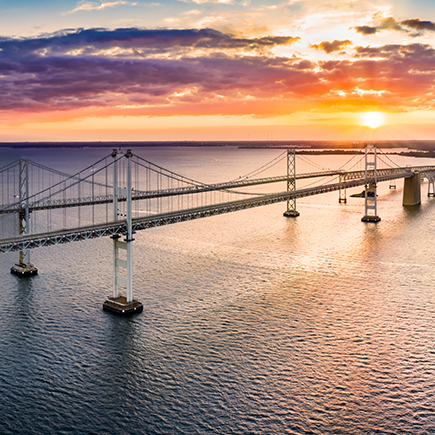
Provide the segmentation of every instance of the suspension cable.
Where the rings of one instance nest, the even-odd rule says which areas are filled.
[[[249,178],[259,174],[260,173],[265,171],[278,163],[282,160],[283,160],[287,153],[287,150],[282,153],[267,163],[253,171],[249,172],[249,173],[242,176],[239,178]]]
[[[149,161],[135,154],[134,156],[139,160],[150,166],[146,166],[138,161],[134,162],[137,164],[158,174],[163,171],[168,178],[172,178],[176,180],[179,180],[188,184],[199,185],[204,185],[204,183],[197,181],[174,172],[164,168]]]

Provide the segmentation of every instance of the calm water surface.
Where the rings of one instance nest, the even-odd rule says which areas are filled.
[[[144,303],[144,313],[123,319],[102,311],[102,303],[111,292],[112,244],[108,238],[37,249],[30,253],[40,275],[23,280],[8,273],[18,254],[0,254],[0,434],[13,434],[426,434],[435,433],[435,269],[433,265],[435,238],[435,199],[426,198],[427,184],[423,184],[421,207],[405,209],[401,206],[403,182],[398,182],[397,190],[388,190],[388,183],[380,184],[378,209],[382,221],[378,224],[362,224],[363,200],[351,198],[347,204],[338,204],[338,192],[298,201],[299,218],[287,219],[282,216],[285,203],[139,232],[134,243],[134,295]],[[240,150],[233,148],[142,148],[136,153],[169,169],[206,182],[223,181],[251,171],[280,153],[275,150]],[[69,173],[104,156],[109,150],[0,150],[2,166],[22,155]],[[336,156],[315,160],[330,168],[349,157]],[[424,164],[432,161],[401,159],[403,164]]]

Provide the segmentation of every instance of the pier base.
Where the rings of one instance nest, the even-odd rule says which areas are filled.
[[[122,315],[124,316],[142,312],[143,310],[143,304],[136,300],[131,301],[133,302],[128,303],[125,296],[120,296],[116,298],[111,297],[103,303],[103,310],[109,311],[115,314]]]
[[[413,177],[405,178],[404,182],[403,199],[403,206],[410,206],[419,205],[421,202],[420,173],[414,173]]]
[[[38,274],[38,269],[34,266],[31,264],[27,265],[23,263],[18,263],[11,267],[11,273],[23,277],[33,276]]]
[[[284,211],[283,216],[288,217],[296,217],[300,215],[300,213],[298,211],[294,210],[289,210],[285,212]]]
[[[367,216],[362,216],[364,217],[360,220],[363,222],[374,223],[376,223],[382,220],[381,219],[379,216],[369,215],[365,215]]]

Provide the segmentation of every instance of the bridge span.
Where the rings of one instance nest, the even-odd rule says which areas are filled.
[[[288,178],[287,174],[282,176],[267,177],[255,179],[241,179],[222,183],[208,184],[200,184],[192,186],[178,188],[144,191],[132,190],[132,200],[135,201],[193,194],[255,186],[282,182],[286,182]],[[53,199],[49,198],[30,204],[28,208],[30,212],[44,210],[113,203],[113,194],[89,197]],[[413,167],[408,167],[386,168],[377,170],[377,182],[412,177],[417,171],[421,177],[430,178],[434,170],[434,166],[415,166]],[[339,176],[343,181],[360,180],[365,179],[366,175],[364,170],[349,171],[339,170],[326,170],[328,171],[297,174],[294,180],[302,180],[314,178],[321,178]],[[0,208],[0,215],[19,212],[22,208],[22,204],[17,203],[7,207]],[[374,180],[375,175],[374,170],[367,171],[367,180]],[[366,184],[364,183],[346,185],[342,183],[342,189],[349,188]],[[120,197],[117,202],[126,202],[126,197]],[[312,195],[323,193],[314,189]],[[300,198],[296,194],[293,199]]]
[[[137,178],[133,184],[132,175],[133,155],[129,149],[126,153],[114,150],[111,162],[91,171],[89,175],[64,176],[59,182],[36,193],[30,194],[28,171],[28,162],[20,163],[19,192],[19,201],[2,205],[0,215],[18,214],[19,234],[0,238],[0,253],[20,251],[20,260],[10,271],[23,276],[36,274],[38,269],[30,263],[29,249],[109,236],[113,239],[114,260],[113,295],[104,305],[105,309],[122,314],[141,311],[143,305],[133,299],[132,286],[132,250],[133,234],[137,231],[283,202],[288,202],[284,216],[293,217],[300,215],[296,209],[296,200],[310,196],[339,191],[339,202],[346,202],[346,189],[365,186],[365,212],[362,221],[375,223],[380,221],[377,211],[377,183],[405,178],[403,205],[414,205],[420,203],[420,177],[429,179],[429,196],[434,196],[435,166],[395,167],[378,168],[376,147],[366,147],[364,155],[364,170],[325,170],[296,174],[296,154],[293,149],[286,152],[287,175],[260,177],[240,177],[232,181],[212,184],[200,183],[159,167],[155,169],[150,162],[135,161],[137,165],[159,175],[153,189],[149,173],[145,178],[149,188],[143,190]],[[78,225],[65,226],[66,218],[65,214],[63,228],[49,228],[45,231],[30,231],[30,217],[45,210],[64,209],[78,207]],[[237,191],[242,188],[267,185],[281,182],[287,182],[287,190],[269,193]],[[328,182],[314,186],[296,188],[296,180],[328,178]],[[92,207],[92,224],[80,224],[80,207]],[[158,207],[133,214],[133,203],[141,201]],[[94,206],[106,205],[106,217],[95,223],[95,215],[102,216],[101,212],[94,213]],[[216,193],[239,196],[243,199],[222,200],[222,197],[204,196]],[[173,198],[169,208],[163,209],[161,202],[163,198]],[[162,177],[170,179],[171,186],[162,187]],[[112,219],[108,219],[107,204],[113,207]],[[109,166],[114,174],[108,184],[107,170]],[[96,175],[105,171],[105,181],[98,180]],[[120,287],[126,287],[126,297],[120,295]],[[102,195],[95,192],[96,186],[106,191]],[[187,197],[187,204],[180,201],[180,197]],[[338,177],[338,182],[329,181],[333,176]],[[68,196],[75,189],[78,194]],[[119,272],[125,269],[124,278]],[[179,185],[173,187],[174,179]]]
[[[148,229],[233,212],[302,198],[310,196],[348,189],[355,187],[374,184],[376,179],[372,178],[356,178],[343,182],[335,183],[295,190],[261,195],[252,198],[205,206],[142,217],[132,218],[133,232]],[[126,231],[127,219],[104,223],[36,234],[23,234],[17,237],[0,239],[0,252],[4,253],[60,244],[77,241],[109,236],[123,235]],[[409,167],[402,170],[384,174],[377,177],[377,182],[395,180],[401,178],[408,178],[416,175]],[[435,171],[435,167],[423,167],[425,172]]]

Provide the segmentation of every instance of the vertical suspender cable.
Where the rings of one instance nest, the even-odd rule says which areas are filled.
[[[95,193],[94,188],[95,190],[94,177],[95,169],[93,165],[91,170],[92,172],[92,177],[91,182],[92,182],[91,186],[92,192],[92,223],[94,226],[95,220],[95,216],[94,203]]]
[[[78,191],[78,203],[79,201],[78,210],[78,227],[82,226],[81,225],[81,208],[80,204],[81,194],[80,195],[81,189],[80,174],[78,175],[79,181],[77,185]]]

